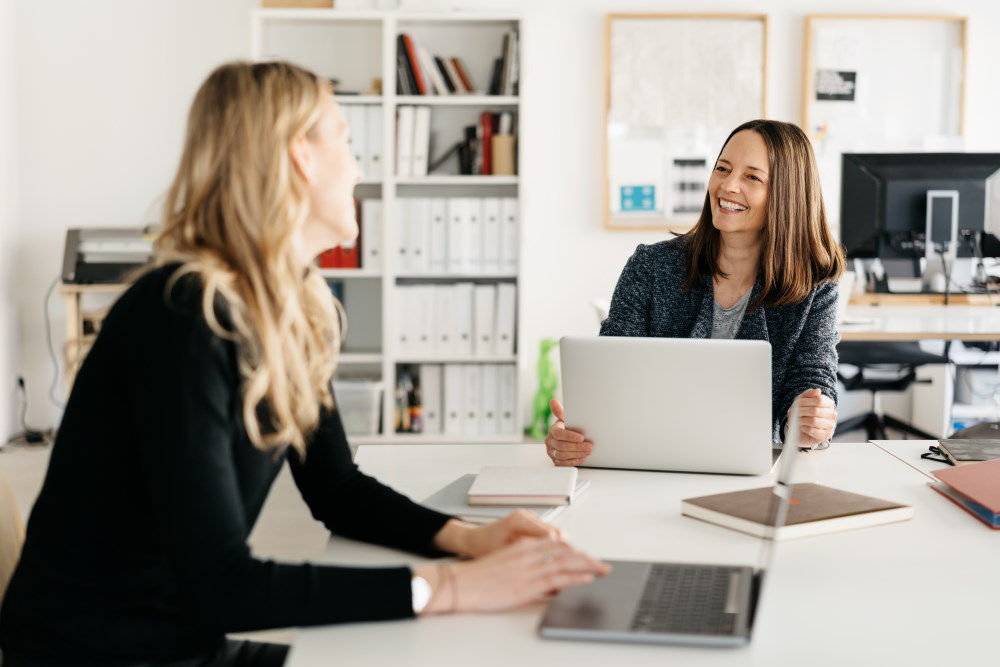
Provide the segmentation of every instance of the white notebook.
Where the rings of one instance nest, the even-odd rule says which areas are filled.
[[[576,484],[578,470],[574,467],[487,466],[482,468],[469,490],[468,499],[469,505],[486,505],[527,506],[538,505],[546,506],[557,505],[566,505],[571,502]]]
[[[470,506],[467,502],[468,492],[476,477],[476,474],[465,474],[424,500],[422,504],[437,511],[454,516],[465,521],[478,524],[489,523],[507,516],[514,510],[519,508],[507,506]],[[544,521],[550,522],[565,509],[566,505],[555,506],[528,506],[520,508],[535,514]],[[579,497],[590,485],[589,480],[578,480],[574,493],[574,499]]]

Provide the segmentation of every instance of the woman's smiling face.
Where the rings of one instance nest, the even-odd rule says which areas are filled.
[[[763,138],[753,130],[744,130],[734,134],[722,151],[709,181],[708,192],[710,197],[713,226],[721,232],[759,232],[765,224],[765,213],[769,188],[769,162],[767,148]]]

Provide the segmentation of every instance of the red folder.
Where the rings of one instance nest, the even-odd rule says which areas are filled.
[[[934,471],[932,474],[947,485],[995,514],[1000,513],[1000,459],[996,459]]]
[[[491,150],[493,129],[493,114],[489,112],[484,112],[480,114],[482,159],[481,175],[492,175],[492,154]]]

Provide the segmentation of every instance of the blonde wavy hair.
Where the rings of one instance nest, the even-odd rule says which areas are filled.
[[[168,281],[167,294],[180,277],[195,273],[203,286],[202,311],[209,326],[218,336],[236,342],[242,386],[242,417],[252,445],[264,450],[293,446],[304,457],[307,439],[318,426],[322,409],[334,407],[330,381],[336,364],[344,321],[343,311],[326,284],[297,248],[296,239],[310,212],[307,183],[294,166],[289,149],[293,139],[311,131],[320,114],[322,96],[330,92],[326,83],[308,70],[283,62],[232,63],[217,67],[198,90],[189,113],[184,147],[178,170],[166,198],[163,230],[156,242],[155,266],[176,262],[183,264]],[[218,312],[225,312],[226,327],[220,322]]]

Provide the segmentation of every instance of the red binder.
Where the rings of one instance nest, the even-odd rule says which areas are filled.
[[[482,156],[482,160],[481,175],[492,175],[492,153],[491,149],[493,129],[493,114],[489,112],[483,112],[480,116]]]

